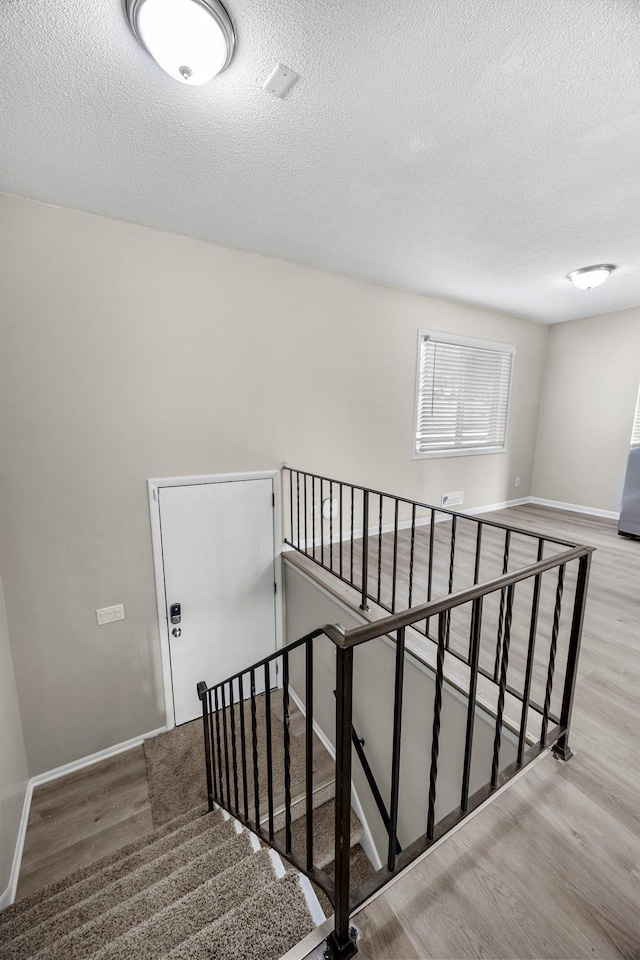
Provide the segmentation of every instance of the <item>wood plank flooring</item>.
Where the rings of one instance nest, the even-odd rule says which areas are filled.
[[[363,933],[358,953],[362,960],[484,958],[516,959],[640,958],[640,844],[639,840],[640,764],[638,721],[640,714],[640,543],[618,538],[614,522],[528,505],[491,514],[491,518],[596,546],[571,735],[574,758],[565,764],[549,756],[359,914],[356,921]]]
[[[41,785],[34,790],[27,829],[17,892],[18,899],[75,870],[85,866],[153,829],[143,747],[140,746],[58,779]]]
[[[617,537],[615,523],[528,505],[491,514],[489,518],[596,546],[571,737],[575,757],[567,765],[548,757],[356,917],[363,936],[358,949],[361,960],[447,960],[472,958],[564,960],[640,958],[639,838],[640,759],[638,729],[640,701],[640,544]],[[43,786],[35,790],[18,893],[23,895],[152,829],[143,752],[137,749]]]
[[[27,830],[17,893],[18,899],[77,869],[81,868],[152,830],[153,826],[144,749],[140,746],[41,786],[34,790]],[[314,737],[313,748],[314,770],[314,790],[319,791],[333,783],[335,773],[333,760],[319,739]],[[291,750],[304,757],[306,723],[296,704],[290,703],[290,722]],[[301,804],[305,796],[305,781],[292,779],[291,788],[292,805]],[[276,816],[284,806],[284,793],[279,784],[274,784],[274,809]],[[272,700],[272,715],[282,720],[282,698],[274,696]]]

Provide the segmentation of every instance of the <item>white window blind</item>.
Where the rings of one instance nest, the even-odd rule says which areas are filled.
[[[640,389],[639,391],[636,406],[634,420],[632,429],[631,444],[632,447],[640,446]]]
[[[415,456],[459,455],[467,453],[499,452],[505,449],[513,356],[516,350],[510,345],[420,331],[416,412]]]

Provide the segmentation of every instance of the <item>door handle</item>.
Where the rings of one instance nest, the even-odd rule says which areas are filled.
[[[181,628],[177,627],[174,627],[173,631],[172,629],[172,634],[175,638],[179,638],[181,635]]]

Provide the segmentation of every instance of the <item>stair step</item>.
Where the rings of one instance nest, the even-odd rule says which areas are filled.
[[[313,794],[313,806],[314,810],[326,803],[332,800],[335,796],[335,780],[333,780],[316,789]],[[304,795],[292,803],[291,810],[291,817],[292,823],[304,817],[306,813],[306,798]],[[285,825],[285,812],[284,808],[274,815],[274,831],[278,833]],[[264,827],[268,824],[268,818],[261,817],[261,822]]]
[[[314,830],[313,840],[314,844],[313,856],[314,864],[322,869],[334,860],[335,850],[335,808],[333,799],[318,807],[314,812],[313,822]],[[306,817],[295,821],[292,825],[292,851],[303,858],[306,850]],[[352,809],[351,814],[351,846],[358,844],[364,834],[364,827]],[[284,829],[276,833],[276,839],[284,845],[285,839]]]
[[[149,845],[153,859],[144,858],[142,863],[138,864],[136,858],[145,853],[144,849],[126,859],[122,864],[115,864],[71,888],[47,900],[39,907],[17,917],[1,931],[4,940],[6,934],[14,938],[7,947],[0,948],[0,960],[24,957],[20,951],[28,944],[38,943],[39,936],[60,938],[77,927],[97,918],[101,913],[135,896],[138,892],[155,884],[165,876],[186,865],[210,848],[226,840],[228,844],[237,838],[232,821],[224,821],[221,816],[215,814],[203,819],[209,821],[209,828],[184,840],[181,835],[185,827]],[[171,842],[175,836],[175,847]]]
[[[63,937],[58,936],[43,950],[36,954],[38,960],[84,960],[105,949],[105,945],[125,936],[139,925],[154,924],[157,916],[176,901],[188,896],[202,885],[215,879],[247,859],[253,859],[255,854],[248,833],[244,832],[241,836],[224,841],[183,867],[169,874],[156,883],[142,890],[134,896],[101,913],[93,920],[73,929]]]
[[[152,834],[148,833],[104,856],[96,861],[57,880],[19,900],[0,912],[0,931],[5,924],[12,922],[19,915],[25,913],[51,897],[130,855],[148,844],[151,835],[158,839],[177,830],[191,821],[204,815],[207,811],[206,805],[199,805],[162,826]]]
[[[210,925],[254,896],[257,890],[269,886],[274,880],[274,870],[269,852],[263,849],[202,884],[188,895],[175,901],[143,923],[139,924],[94,955],[86,954],[94,960],[120,960],[133,957],[137,960],[156,960],[195,935],[204,927]]]
[[[305,898],[299,883],[298,875],[289,873],[281,879],[274,880],[248,900],[211,925],[203,927],[199,932],[166,954],[156,954],[155,960],[212,960],[236,960],[240,957],[244,960],[277,960],[311,931],[314,927]]]

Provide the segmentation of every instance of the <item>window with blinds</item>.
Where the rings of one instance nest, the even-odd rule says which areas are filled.
[[[446,456],[505,451],[514,347],[510,345],[421,331],[419,335],[414,457]]]
[[[639,389],[634,418],[632,430],[631,443],[631,447],[635,447],[640,446],[640,389]]]

